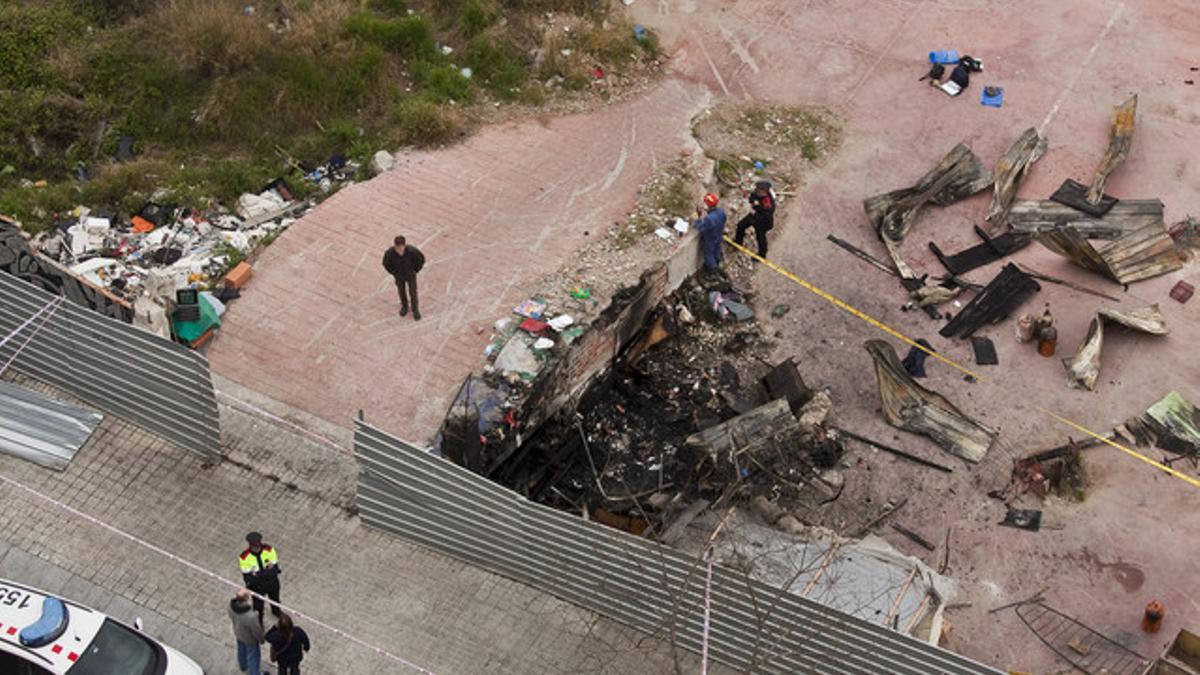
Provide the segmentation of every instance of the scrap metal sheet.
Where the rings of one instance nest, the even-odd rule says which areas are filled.
[[[930,437],[945,450],[973,462],[981,462],[999,433],[968,417],[942,396],[917,384],[903,367],[892,345],[882,340],[869,340],[863,344],[874,359],[883,412],[886,420],[893,426]]]
[[[1154,335],[1166,335],[1169,331],[1156,304],[1130,311],[1125,311],[1110,309],[1101,309],[1090,323],[1087,335],[1072,358],[1062,360],[1068,371],[1067,385],[1072,388],[1094,390],[1101,363],[1100,359],[1103,342],[1104,321],[1112,321],[1138,331]]]
[[[1099,204],[1103,194],[1104,187],[1110,175],[1128,157],[1135,127],[1135,121],[1138,99],[1136,94],[1114,109],[1110,129],[1110,144],[1104,156],[1095,171],[1087,196],[1087,201],[1092,204]]]
[[[985,189],[992,184],[993,178],[977,156],[965,145],[960,143],[945,156],[938,165],[919,180],[915,186],[873,196],[864,200],[864,208],[872,224],[883,239],[898,242],[902,240],[911,228],[917,214],[924,205],[931,202],[941,206],[949,205]]]
[[[102,414],[58,401],[8,382],[0,381],[0,452],[19,457],[56,470],[64,470],[72,457],[87,440],[103,418]]]
[[[1029,167],[1044,154],[1047,144],[1046,139],[1039,134],[1036,128],[1029,128],[1017,139],[996,165],[993,200],[986,219],[990,226],[995,229],[1003,225],[1016,198],[1017,188]]]
[[[1166,274],[1182,267],[1183,259],[1162,222],[1155,222],[1128,233],[1099,249],[1095,248],[1081,233],[1070,227],[1039,232],[1036,236],[1037,241],[1054,252],[1067,258],[1086,269],[1104,274],[1123,284]]]

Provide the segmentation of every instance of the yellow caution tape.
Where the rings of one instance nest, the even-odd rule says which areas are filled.
[[[981,382],[991,382],[988,378],[982,376],[933,350],[927,348],[895,329],[859,310],[833,295],[774,263],[760,256],[725,236],[724,241],[735,249],[772,269],[779,274],[834,305],[880,330],[918,349]],[[1161,470],[1195,487],[1200,488],[1200,480],[1167,466],[1074,422],[1040,406],[1033,407],[1060,422]]]

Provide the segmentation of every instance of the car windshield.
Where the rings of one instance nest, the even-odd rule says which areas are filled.
[[[111,620],[105,620],[96,636],[79,657],[77,661],[68,671],[69,675],[156,675],[164,671],[159,667],[163,659],[158,648],[141,635]]]

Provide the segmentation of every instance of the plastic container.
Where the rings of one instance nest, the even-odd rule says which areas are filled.
[[[1155,600],[1148,603],[1145,609],[1142,624],[1142,631],[1149,633],[1157,633],[1161,627],[1162,622],[1165,614],[1165,608],[1161,603]]]
[[[1016,334],[1016,338],[1019,343],[1026,344],[1031,342],[1034,336],[1036,320],[1030,313],[1020,316],[1017,322]]]
[[[957,50],[939,50],[929,52],[929,59],[931,64],[958,64],[960,56]]]

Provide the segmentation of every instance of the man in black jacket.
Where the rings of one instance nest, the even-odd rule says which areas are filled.
[[[754,227],[759,257],[767,258],[767,232],[774,227],[775,198],[771,188],[771,183],[766,181],[759,181],[748,197],[751,211],[738,222],[734,240],[739,246],[743,242],[747,229]]]
[[[416,274],[423,268],[425,261],[423,254],[414,246],[407,246],[405,236],[397,236],[394,240],[394,245],[385,251],[382,263],[386,271],[393,276],[400,296],[401,308],[399,312],[400,316],[407,315],[410,305],[410,300],[414,319],[419,321],[422,317],[419,311]]]

